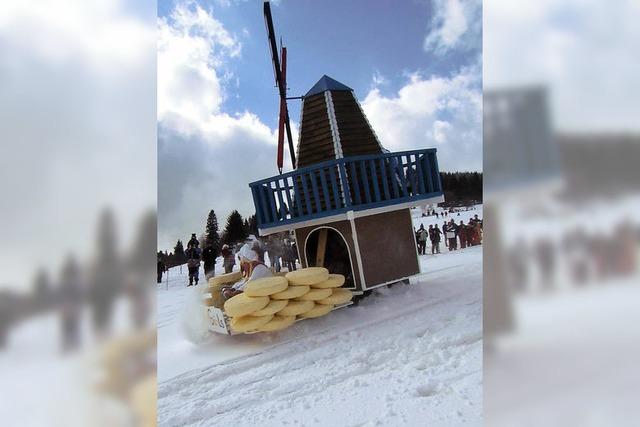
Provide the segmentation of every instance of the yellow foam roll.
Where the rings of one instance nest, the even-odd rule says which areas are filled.
[[[257,316],[262,316],[274,314],[279,311],[283,309],[289,302],[289,300],[271,300],[268,305],[264,308],[251,314]]]
[[[320,283],[315,284],[311,285],[313,289],[314,288],[322,289],[331,288],[336,288],[342,286],[345,282],[345,277],[340,274],[330,274],[328,279]]]
[[[323,316],[329,313],[333,309],[334,305],[322,304],[315,304],[315,306],[310,310],[299,315],[300,318],[315,318]]]
[[[135,384],[131,390],[129,400],[132,406],[132,409],[138,421],[138,425],[145,427],[155,427],[157,420],[157,379],[155,375],[151,375]]]
[[[351,300],[353,295],[349,290],[341,288],[334,288],[331,296],[327,298],[316,301],[320,304],[331,305],[337,305],[345,303]]]
[[[291,299],[300,297],[309,292],[310,288],[309,286],[289,286],[287,289],[281,292],[274,294],[270,296],[272,299],[279,300]]]
[[[231,319],[230,325],[232,330],[236,332],[247,332],[254,331],[268,323],[273,319],[274,315],[260,316],[247,315],[247,316],[236,317]]]
[[[281,316],[296,316],[300,314],[304,313],[310,310],[314,307],[315,303],[312,301],[303,301],[291,300],[284,309],[280,310],[277,314]]]
[[[249,296],[268,296],[285,290],[288,286],[288,281],[283,277],[265,277],[247,282],[243,292]]]
[[[329,277],[329,272],[326,268],[320,267],[309,267],[287,273],[285,276],[289,282],[290,285],[312,285],[320,283],[326,281]]]
[[[267,332],[271,332],[281,330],[287,328],[295,323],[296,317],[294,316],[285,316],[275,315],[273,319],[261,327],[257,328],[258,331]]]
[[[313,289],[313,287],[310,291],[298,298],[298,300],[313,301],[319,300],[327,298],[332,295],[332,289]]]
[[[214,287],[217,285],[229,283],[234,283],[238,281],[242,278],[242,271],[235,271],[237,272],[228,273],[212,277],[208,281],[209,287]]]
[[[248,315],[264,308],[269,304],[270,300],[268,296],[253,297],[249,296],[244,293],[242,293],[232,297],[224,303],[224,310],[227,315],[233,317],[238,317]]]

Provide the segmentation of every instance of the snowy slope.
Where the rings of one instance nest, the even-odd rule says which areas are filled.
[[[452,253],[420,256],[423,272],[410,286],[397,285],[390,289],[381,288],[357,307],[341,309],[323,318],[303,321],[280,333],[229,337],[216,335],[203,345],[192,345],[182,335],[178,326],[180,306],[188,290],[184,289],[185,274],[169,273],[169,291],[158,285],[159,347],[158,353],[159,385],[158,417],[160,425],[315,425],[439,425],[480,424],[482,411],[482,247],[475,247]],[[476,213],[481,217],[481,210],[460,214],[463,220]],[[429,224],[433,218],[417,218],[413,222]]]

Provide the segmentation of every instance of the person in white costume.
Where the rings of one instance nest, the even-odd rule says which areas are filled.
[[[183,330],[187,338],[192,342],[198,344],[203,342],[212,334],[209,330],[209,325],[210,321],[207,313],[203,306],[203,295],[209,290],[208,285],[205,281],[203,284],[196,285],[193,289],[187,296],[183,312],[181,317]],[[270,277],[273,275],[271,271],[264,263],[264,250],[261,244],[254,236],[250,236],[249,242],[242,246],[238,253],[240,260],[241,271],[243,271],[243,278],[239,281],[232,285],[223,287],[221,291],[226,299],[243,292],[246,285],[249,281],[265,277]]]
[[[238,253],[240,260],[240,266],[243,273],[243,278],[235,284],[227,287],[223,287],[221,291],[224,298],[227,299],[244,291],[245,286],[249,281],[272,276],[272,272],[264,263],[264,250],[260,242],[254,236],[250,236],[250,241],[243,246]]]

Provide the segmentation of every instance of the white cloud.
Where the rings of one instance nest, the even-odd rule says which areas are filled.
[[[640,47],[640,3],[631,1],[611,2],[588,0],[517,2],[506,0],[489,0],[484,3],[485,28],[483,41],[485,88],[508,87],[546,84],[549,89],[554,124],[561,130],[585,131],[638,130],[640,123],[637,119],[640,112],[637,101],[640,97],[640,63],[637,58]]]
[[[433,13],[429,27],[429,31],[424,41],[424,50],[433,51],[437,54],[443,54],[455,49],[465,49],[480,46],[482,21],[481,2],[477,0],[433,0],[431,4]]]
[[[159,18],[158,28],[158,120],[163,121],[168,115],[176,114],[195,122],[205,121],[211,113],[219,113],[224,97],[222,88],[223,82],[229,80],[232,76],[229,71],[225,71],[223,67],[225,59],[240,56],[241,44],[225,29],[223,25],[198,5],[187,3],[178,3],[168,18]]]
[[[3,1],[0,11],[0,67],[2,71],[0,107],[3,117],[0,125],[3,142],[0,149],[0,188],[3,220],[0,225],[3,244],[0,250],[4,283],[20,286],[30,286],[31,271],[42,265],[57,273],[58,264],[68,251],[75,251],[81,259],[91,256],[95,248],[95,229],[98,213],[104,206],[111,206],[118,216],[119,242],[126,244],[142,212],[155,206],[155,184],[156,168],[155,149],[156,127],[155,91],[156,57],[155,7],[140,5],[139,16],[132,17],[123,0],[75,1],[36,0],[32,1]]]
[[[239,83],[225,64],[241,53],[241,45],[210,12],[191,4],[180,3],[168,19],[159,19],[160,34],[158,57],[159,70],[158,87],[158,109],[159,131],[158,140],[159,248],[171,249],[178,238],[184,239],[192,232],[200,233],[203,229],[207,213],[211,208],[216,211],[222,229],[226,216],[236,208],[244,215],[251,215],[255,210],[248,184],[252,181],[275,175],[276,134],[254,114],[247,111],[235,114],[226,113],[223,108],[225,97],[232,96]],[[292,123],[295,138],[296,126]]]
[[[374,74],[372,78],[372,89],[376,88],[383,85],[387,85],[389,83],[388,79],[383,76],[380,72],[379,70],[375,70]]]
[[[480,64],[479,58],[475,65],[463,68],[460,72],[448,78],[436,76],[425,78],[417,73],[412,74],[405,85],[399,90],[396,96],[388,97],[383,96],[378,89],[371,90],[361,104],[384,147],[392,151],[413,149],[436,146],[438,150],[439,165],[442,170],[482,170],[482,98]]]

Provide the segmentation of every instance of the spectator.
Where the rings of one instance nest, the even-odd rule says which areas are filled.
[[[442,234],[436,223],[435,227],[429,226],[429,235],[432,245],[432,254],[439,253],[437,254],[441,253],[439,245],[441,240],[441,234]]]
[[[423,224],[421,224],[420,227],[417,232],[418,250],[419,255],[425,255],[426,253],[426,244],[427,238],[429,235],[425,229]],[[431,225],[430,228],[431,230]]]
[[[184,252],[187,257],[187,262],[189,278],[189,283],[187,286],[197,285],[199,280],[199,270],[201,258],[201,251],[196,240],[194,243],[189,242],[188,249]]]
[[[225,274],[232,272],[235,265],[235,258],[233,252],[230,247],[226,244],[224,244],[221,251],[221,254],[223,258],[223,265]]]
[[[215,264],[217,256],[218,256],[217,249],[210,244],[203,249],[202,254],[202,258],[205,277],[208,278],[215,275]]]

